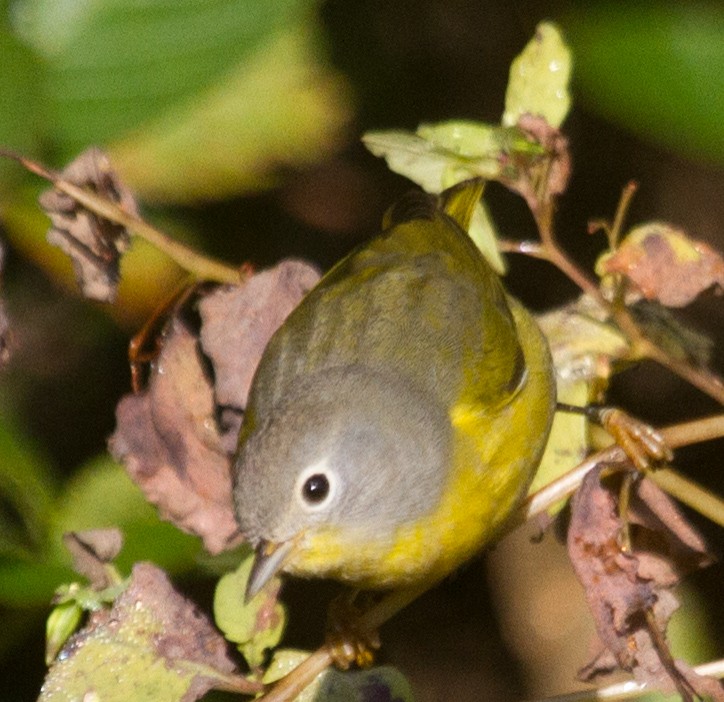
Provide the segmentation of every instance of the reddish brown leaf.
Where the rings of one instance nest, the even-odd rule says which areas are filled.
[[[179,319],[174,319],[165,336],[162,349],[154,365],[148,390],[142,394],[128,395],[121,400],[116,410],[117,428],[110,440],[109,447],[115,458],[123,462],[131,478],[138,483],[149,501],[158,506],[161,516],[183,529],[201,537],[208,551],[217,553],[234,544],[238,535],[232,507],[229,455],[223,446],[217,425],[211,384],[204,372],[196,339]]]
[[[74,570],[86,577],[94,588],[99,590],[111,585],[105,565],[113,561],[121,550],[123,543],[123,538],[120,530],[113,528],[88,530],[81,532],[67,532],[63,537],[64,544],[70,553],[73,561]]]
[[[641,526],[636,532],[637,555],[639,560],[639,576],[654,582],[659,586],[670,587],[676,585],[688,572],[711,565],[715,560],[703,538],[684,516],[672,499],[650,480],[642,480],[638,484],[628,517],[632,523]]]
[[[624,239],[614,253],[603,258],[597,267],[599,273],[618,273],[627,277],[646,299],[658,301],[668,307],[682,307],[688,304],[703,291],[715,285],[720,288],[724,287],[724,260],[721,255],[705,243],[690,238],[682,231],[664,222],[652,222],[632,229]]]
[[[60,248],[72,258],[77,279],[84,296],[92,299],[110,302],[115,298],[120,275],[119,270],[120,256],[129,247],[129,235],[125,229],[87,210],[68,195],[56,189],[43,192],[38,201],[51,220],[52,226],[48,233],[48,242]],[[136,204],[130,192],[118,179],[106,155],[95,146],[84,152],[63,170],[61,179],[81,187],[88,188],[118,204],[130,214],[137,214]]]
[[[686,571],[710,561],[703,540],[684,519],[672,503],[644,478],[639,484],[633,508],[634,522],[641,525],[641,529],[632,531],[634,541],[630,552],[623,552],[620,543],[623,523],[618,514],[617,500],[613,492],[599,483],[600,471],[591,471],[572,500],[572,513],[568,536],[568,550],[575,572],[582,583],[596,626],[601,645],[595,659],[578,674],[587,679],[616,666],[633,673],[636,680],[669,694],[679,692],[690,700],[694,694],[708,694],[719,700],[724,699],[724,690],[718,681],[698,676],[682,661],[673,661],[667,647],[665,632],[669,619],[679,605],[671,589]]]
[[[182,659],[202,663],[225,673],[234,672],[235,665],[228,652],[227,642],[195,604],[175,591],[167,576],[163,571],[148,562],[134,565],[130,587],[118,599],[111,613],[111,620],[121,618],[129,608],[138,609],[140,604],[155,615],[156,620],[161,626],[161,633],[153,636],[153,643],[158,655],[172,665],[175,660]],[[119,617],[114,617],[114,610]]]
[[[231,465],[250,382],[267,341],[308,289],[317,281],[318,274],[306,264],[290,261],[252,277],[245,285],[217,289],[199,303],[202,322],[200,341],[178,318],[172,319],[163,337],[159,355],[153,364],[147,388],[143,393],[123,397],[117,408],[117,428],[110,441],[110,449],[164,517],[183,529],[201,537],[207,550],[216,553],[232,546],[240,539],[233,512],[231,492]],[[205,371],[204,356],[212,363],[215,388]]]

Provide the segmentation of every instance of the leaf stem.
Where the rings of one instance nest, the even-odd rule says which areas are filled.
[[[610,685],[605,688],[584,690],[566,694],[547,697],[535,702],[582,702],[602,700],[613,701],[631,699],[651,692],[650,686],[632,680],[628,680]],[[724,658],[696,666],[693,670],[697,675],[718,678],[724,678]]]
[[[243,282],[244,276],[241,270],[213,258],[201,254],[189,247],[172,239],[143,220],[129,213],[117,204],[98,194],[78,186],[64,179],[61,175],[46,168],[41,164],[6,150],[0,150],[0,156],[15,160],[31,172],[51,182],[55,188],[64,193],[95,214],[125,228],[146,241],[167,255],[180,266],[199,278],[221,283],[236,284]]]

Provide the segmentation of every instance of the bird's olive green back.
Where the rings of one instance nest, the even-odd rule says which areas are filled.
[[[500,281],[465,232],[426,195],[416,194],[398,204],[386,217],[387,227],[381,235],[356,250],[328,272],[274,335],[257,372],[250,403],[257,416],[263,416],[283,398],[296,379],[337,367],[362,366],[404,379],[429,394],[449,410],[459,402],[489,410],[499,406],[517,389],[525,369],[514,323]]]

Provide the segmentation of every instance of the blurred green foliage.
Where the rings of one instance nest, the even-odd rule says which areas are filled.
[[[724,10],[720,3],[689,2],[685,3],[647,1],[632,3],[592,3],[565,14],[561,20],[568,33],[576,59],[574,74],[584,103],[618,124],[683,154],[724,165],[724,70]]]

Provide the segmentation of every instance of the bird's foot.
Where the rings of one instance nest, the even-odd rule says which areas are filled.
[[[381,644],[378,630],[371,630],[363,626],[361,622],[362,608],[355,602],[358,593],[354,591],[343,595],[333,600],[329,607],[326,643],[327,648],[336,666],[345,671],[353,664],[361,668],[370,667],[374,661],[375,651],[379,649]]]
[[[669,462],[673,459],[673,454],[660,433],[651,426],[617,408],[601,408],[599,414],[601,425],[612,437],[639,471],[644,471],[658,464]]]

